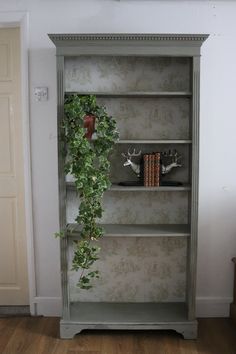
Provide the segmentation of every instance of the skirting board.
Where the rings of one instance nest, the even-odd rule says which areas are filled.
[[[233,299],[231,298],[207,297],[198,297],[196,303],[196,317],[229,317],[229,313],[230,305]],[[36,315],[50,316],[55,317],[53,316],[61,317],[62,302],[60,297],[37,297],[33,300],[36,306]]]
[[[233,299],[228,297],[229,298],[213,297],[198,297],[196,301],[196,315],[198,318],[201,317],[229,317],[230,303],[231,303]]]
[[[30,307],[28,306],[0,306],[0,317],[4,317],[21,316],[29,316],[30,314]]]
[[[36,309],[36,313],[35,314],[39,316],[40,315],[52,317],[61,317],[62,307],[62,301],[60,297],[35,297],[34,300],[35,305]]]

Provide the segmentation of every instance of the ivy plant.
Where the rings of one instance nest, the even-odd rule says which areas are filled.
[[[109,159],[109,155],[115,143],[118,139],[118,134],[115,120],[107,113],[105,107],[97,104],[96,97],[92,95],[81,96],[75,94],[66,96],[64,107],[65,117],[63,123],[65,141],[66,153],[65,173],[71,174],[74,178],[75,186],[79,196],[80,202],[78,214],[75,220],[81,226],[80,239],[75,241],[74,256],[72,262],[72,270],[81,271],[77,285],[82,289],[91,289],[91,279],[99,277],[99,272],[96,270],[91,271],[91,267],[98,258],[100,249],[96,243],[105,232],[97,222],[102,216],[102,200],[104,192],[110,187],[111,183],[109,177],[110,164]],[[96,133],[94,139],[88,140],[85,136],[84,117],[89,114],[96,116]]]

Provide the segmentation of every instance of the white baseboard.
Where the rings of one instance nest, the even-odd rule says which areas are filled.
[[[36,315],[50,316],[55,317],[59,317],[61,316],[62,308],[62,301],[60,297],[36,297],[35,296],[34,301],[36,308]]]
[[[227,297],[224,298],[220,297],[198,297],[196,301],[196,316],[199,317],[229,317],[229,314],[230,304],[233,300],[233,298]]]
[[[229,317],[229,310],[230,304],[233,299],[231,298],[209,297],[198,297],[196,303],[196,317]],[[53,316],[60,317],[62,310],[62,302],[60,297],[34,297],[34,301],[36,305],[36,314],[46,316]]]

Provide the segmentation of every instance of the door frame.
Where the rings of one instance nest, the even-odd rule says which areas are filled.
[[[28,69],[29,31],[29,24],[28,20],[29,16],[28,12],[20,12],[8,11],[6,12],[0,12],[0,28],[7,28],[16,27],[20,28],[21,67],[21,92],[22,114],[22,125],[23,143],[24,177],[25,199],[25,215],[27,256],[28,274],[29,298],[30,311],[31,315],[36,315],[35,299],[36,295],[36,282],[35,267],[34,246],[33,225],[32,202],[32,187],[31,164],[30,126],[29,113],[29,88],[28,79],[29,81]]]

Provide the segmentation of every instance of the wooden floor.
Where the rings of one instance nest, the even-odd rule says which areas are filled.
[[[171,331],[85,331],[78,335],[72,340],[62,340],[58,338],[59,318],[33,317],[22,317],[20,318],[0,318],[0,354],[16,354],[20,353],[25,354],[236,354],[236,326],[233,326],[229,319],[199,319],[199,338],[196,340],[183,340],[181,336]]]

